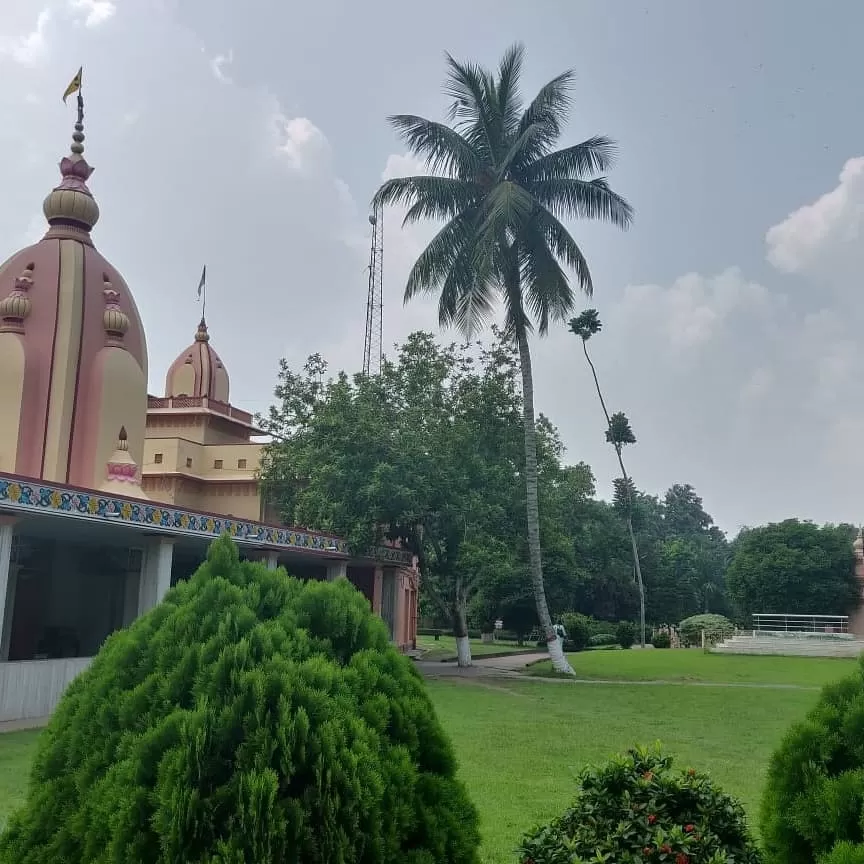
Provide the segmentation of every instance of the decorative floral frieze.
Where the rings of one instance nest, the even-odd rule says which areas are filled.
[[[340,538],[289,528],[280,528],[259,523],[194,512],[153,502],[120,497],[0,475],[0,508],[11,511],[29,513],[48,513],[103,522],[115,522],[145,529],[164,531],[170,534],[214,538],[226,533],[240,542],[294,550],[348,555],[346,542]],[[371,557],[383,562],[410,565],[411,555],[396,549],[380,548]]]

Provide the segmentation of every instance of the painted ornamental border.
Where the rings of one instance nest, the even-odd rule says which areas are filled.
[[[257,544],[292,550],[348,555],[346,541],[335,536],[267,525],[260,523],[186,510],[139,499],[107,495],[98,492],[42,482],[12,475],[0,474],[0,507],[10,511],[26,513],[50,513],[95,522],[120,524],[179,535],[216,539],[225,532],[239,542]],[[409,552],[380,546],[371,557],[383,562],[410,566],[413,559]]]

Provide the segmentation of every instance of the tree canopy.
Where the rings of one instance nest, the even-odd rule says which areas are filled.
[[[820,527],[810,522],[791,519],[742,531],[732,545],[732,557],[726,575],[729,595],[737,613],[743,620],[755,613],[773,613],[842,615],[851,612],[858,602],[859,591],[854,571],[854,555],[852,545],[856,530],[850,525],[827,525]]]
[[[449,619],[458,635],[465,635],[467,611],[483,581],[513,580],[525,527],[520,501],[522,463],[520,410],[515,354],[510,342],[499,338],[488,348],[477,344],[440,346],[430,334],[415,333],[399,348],[394,362],[385,361],[379,376],[349,378],[343,373],[323,383],[321,358],[310,358],[303,376],[283,368],[278,391],[279,402],[271,411],[268,428],[279,437],[266,451],[261,474],[265,492],[277,502],[286,521],[333,530],[348,537],[355,553],[387,540],[397,540],[419,557],[424,579],[424,606]]]

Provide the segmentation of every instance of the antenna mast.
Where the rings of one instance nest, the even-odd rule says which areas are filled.
[[[363,375],[379,375],[383,358],[383,205],[379,201],[369,217],[372,231],[370,257],[368,272],[368,286],[363,365]]]

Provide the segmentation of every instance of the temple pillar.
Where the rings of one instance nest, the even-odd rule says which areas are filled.
[[[328,563],[327,568],[327,581],[334,581],[340,578],[347,578],[347,561],[336,562]]]
[[[0,517],[0,662],[8,659],[15,594],[17,569],[12,563],[13,529],[16,520],[12,517]]]
[[[267,569],[272,570],[277,569],[279,565],[278,558],[278,552],[272,551],[268,552],[265,560]]]
[[[138,614],[142,615],[157,605],[164,597],[171,586],[171,573],[172,569],[174,540],[172,538],[158,537],[151,540],[144,550],[139,588]]]
[[[373,600],[372,607],[375,614],[380,616],[382,609],[383,583],[383,567],[377,565],[374,570],[373,593]]]

